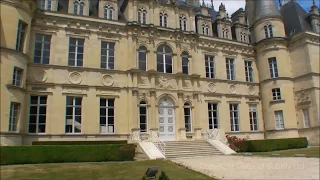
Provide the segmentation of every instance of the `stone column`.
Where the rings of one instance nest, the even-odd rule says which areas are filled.
[[[179,91],[181,92],[178,92],[178,103],[179,103],[177,108],[178,110],[179,115],[177,120],[176,123],[178,127],[179,139],[177,140],[184,140],[188,139],[186,137],[186,131],[184,119],[184,111],[183,96],[184,96],[183,92]]]
[[[156,92],[155,90],[151,90],[150,93],[150,102],[151,106],[150,111],[150,116],[147,118],[149,118],[150,126],[150,130],[154,131],[158,136],[158,109],[156,96]]]

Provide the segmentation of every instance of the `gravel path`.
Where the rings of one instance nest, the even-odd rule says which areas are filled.
[[[285,158],[272,157],[234,156],[212,156],[210,157],[183,158],[173,159],[172,161],[185,166],[189,168],[219,179],[286,179],[319,179],[319,158],[305,158],[301,157]]]

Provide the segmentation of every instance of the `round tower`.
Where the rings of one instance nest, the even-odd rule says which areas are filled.
[[[1,90],[1,106],[0,113],[1,125],[0,125],[2,134],[1,139],[1,145],[22,145],[22,139],[21,134],[27,132],[27,125],[28,123],[26,103],[26,87],[27,65],[31,59],[28,56],[30,31],[33,12],[36,8],[35,2],[31,0],[0,0],[1,14],[1,27],[0,31],[1,35],[1,60],[0,64]]]
[[[292,78],[291,64],[289,54],[287,48],[287,43],[284,25],[281,15],[274,1],[260,1],[246,0],[246,6],[247,18],[248,18],[250,25],[252,40],[255,45],[256,51],[260,83],[260,92],[263,111],[265,134],[265,139],[283,138],[298,137],[297,122],[296,117],[294,97],[294,86]]]

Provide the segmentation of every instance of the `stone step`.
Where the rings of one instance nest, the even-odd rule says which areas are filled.
[[[172,155],[166,155],[166,158],[171,158],[169,159],[178,158],[192,157],[196,157],[211,156],[220,155],[222,154],[207,153],[203,153],[199,154],[189,153],[191,154],[186,154],[178,155],[180,154]]]
[[[196,154],[207,153],[215,153],[219,154],[221,152],[207,151],[199,151],[195,152],[191,151],[178,151],[180,152],[175,151],[173,152],[165,152],[165,155],[180,154],[190,154],[188,153],[192,154]]]
[[[218,152],[220,151],[215,149],[215,148],[209,147],[211,148],[196,148],[198,149],[190,148],[166,148],[165,150],[166,152],[173,151],[200,151],[205,150],[214,151],[218,151]]]

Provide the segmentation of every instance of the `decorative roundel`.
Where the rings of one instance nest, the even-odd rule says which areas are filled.
[[[172,118],[168,118],[168,123],[173,123],[173,118],[171,117]]]
[[[229,85],[229,92],[232,94],[236,94],[236,86],[234,85]]]
[[[41,70],[36,70],[33,75],[35,81],[41,82],[45,82],[47,79],[47,73],[45,71]]]
[[[171,126],[169,126],[168,129],[169,132],[173,132],[173,127]]]
[[[102,78],[102,84],[106,86],[112,86],[114,82],[113,77],[109,75],[104,75]]]
[[[70,73],[69,77],[69,81],[73,84],[80,84],[82,80],[81,75],[81,74],[77,72],[74,72]]]
[[[164,132],[164,126],[160,126],[159,130],[160,132]]]
[[[164,118],[162,117],[159,118],[159,123],[164,123]]]
[[[210,83],[209,82],[208,87],[209,92],[216,92],[216,87],[214,83]]]
[[[249,96],[250,95],[254,95],[255,93],[255,88],[253,86],[249,86],[248,89]]]

